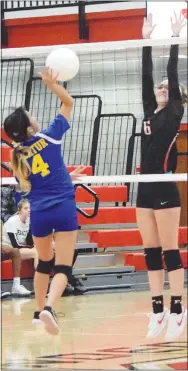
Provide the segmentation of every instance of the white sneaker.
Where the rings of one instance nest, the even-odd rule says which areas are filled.
[[[23,285],[13,285],[12,290],[12,295],[17,296],[27,296],[31,295],[31,291],[27,290]]]
[[[147,338],[152,338],[156,337],[160,334],[167,324],[168,320],[169,312],[167,308],[164,308],[164,311],[156,314],[154,313],[149,314],[150,320],[148,327],[148,331]]]
[[[187,311],[183,306],[182,311],[182,313],[181,314],[177,314],[171,313],[169,316],[167,331],[165,337],[165,341],[169,342],[174,340],[178,337],[180,336],[184,329],[187,322]]]
[[[45,328],[48,333],[52,335],[58,335],[59,331],[59,328],[57,322],[56,315],[54,311],[51,307],[47,306],[45,306],[43,310],[39,315],[40,320],[44,323]]]
[[[32,322],[32,324],[37,324],[35,325],[39,324],[42,324],[43,322],[39,319],[33,319]]]

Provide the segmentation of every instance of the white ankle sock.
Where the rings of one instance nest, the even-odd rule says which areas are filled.
[[[20,277],[14,277],[13,280],[13,285],[16,286],[20,286]]]

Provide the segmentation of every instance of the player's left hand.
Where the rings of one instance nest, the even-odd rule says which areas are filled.
[[[186,24],[186,21],[181,12],[180,11],[179,18],[176,13],[175,11],[174,14],[175,18],[174,22],[172,17],[170,18],[171,20],[171,26],[173,34],[173,36],[179,36],[180,33],[182,29]]]
[[[76,181],[79,180],[80,177],[86,176],[88,175],[83,173],[86,168],[87,167],[83,165],[79,165],[76,169],[71,172],[70,174],[72,181]]]

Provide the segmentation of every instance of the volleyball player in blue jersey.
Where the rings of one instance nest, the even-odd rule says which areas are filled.
[[[63,87],[56,84],[56,80],[49,69],[45,69],[40,75],[44,83],[50,91],[57,95],[62,103],[60,111],[48,129],[40,131],[39,125],[33,117],[26,111],[22,107],[17,109],[5,119],[4,128],[6,133],[16,144],[11,154],[11,163],[14,174],[17,178],[23,191],[28,192],[28,196],[31,206],[31,229],[37,251],[38,251],[39,263],[35,274],[34,283],[35,294],[37,306],[34,316],[36,320],[40,318],[44,323],[47,331],[52,334],[58,334],[59,330],[55,313],[53,309],[55,304],[62,294],[67,285],[68,280],[72,273],[72,267],[73,255],[77,237],[77,229],[78,229],[74,187],[70,175],[67,170],[62,157],[61,150],[61,143],[62,137],[69,128],[69,121],[73,104],[73,99]],[[45,302],[49,281],[49,277],[53,267],[54,272],[46,307]],[[52,245],[52,232],[55,231],[55,263]],[[82,170],[82,166],[77,171],[72,174],[75,178]]]

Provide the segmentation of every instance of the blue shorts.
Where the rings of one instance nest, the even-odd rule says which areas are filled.
[[[76,204],[74,198],[69,198],[64,201],[49,208],[37,211],[31,211],[30,219],[31,221],[31,231],[34,237],[44,237],[50,234],[54,231],[54,232],[58,232],[73,231],[78,229],[77,212],[76,208]]]

